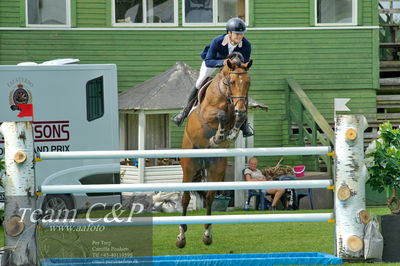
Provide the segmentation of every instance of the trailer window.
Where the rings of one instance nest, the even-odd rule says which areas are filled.
[[[101,174],[97,174],[86,176],[84,177],[79,180],[82,185],[103,184],[120,184],[120,174],[118,173],[105,173]],[[111,193],[86,193],[87,196],[101,196],[118,195],[122,193],[113,192]]]
[[[87,113],[87,119],[88,121],[92,121],[101,117],[104,115],[104,89],[103,76],[102,76],[95,79],[88,81],[86,85],[86,91]]]

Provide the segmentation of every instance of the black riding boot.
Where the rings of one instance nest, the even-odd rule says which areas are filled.
[[[248,122],[247,119],[243,122],[243,123],[241,127],[240,128],[241,132],[242,130],[243,137],[249,137],[254,135],[254,131],[253,129]]]
[[[195,85],[194,87],[191,91],[188,99],[186,107],[179,112],[176,116],[171,119],[177,126],[180,126],[188,115],[192,107],[194,100],[197,96],[198,92],[198,90]]]

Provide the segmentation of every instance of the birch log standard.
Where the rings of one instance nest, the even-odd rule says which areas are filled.
[[[32,126],[32,122],[3,122],[0,127],[0,134],[3,135],[5,142],[5,154],[6,176],[2,181],[5,189],[5,210],[3,228],[4,226],[4,242],[6,251],[2,259],[2,265],[37,265],[36,243],[35,230],[36,224],[31,222],[30,215],[35,208],[34,165],[33,166],[34,155]],[[30,208],[31,211],[24,212],[24,208]]]
[[[335,211],[336,229],[336,256],[346,259],[363,259],[363,246],[364,228],[369,219],[369,215],[365,210],[366,206],[365,199],[365,186],[367,174],[367,170],[364,161],[364,131],[367,127],[367,122],[364,116],[360,115],[337,115],[335,123],[335,178]]]

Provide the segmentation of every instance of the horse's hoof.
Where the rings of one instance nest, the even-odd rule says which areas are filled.
[[[179,248],[184,248],[186,244],[186,240],[185,238],[181,239],[178,238],[176,241],[176,247]]]
[[[212,243],[212,237],[208,236],[203,236],[203,243],[206,245],[211,245]]]

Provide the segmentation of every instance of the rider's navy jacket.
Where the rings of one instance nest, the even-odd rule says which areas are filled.
[[[227,43],[224,43],[224,38],[226,34],[223,34],[213,39],[210,44],[206,46],[200,55],[205,62],[206,66],[212,68],[222,67],[224,61],[227,57],[229,52]],[[251,43],[247,39],[243,38],[241,45],[239,43],[234,49],[235,52],[240,52],[244,58],[244,62],[248,62],[250,60],[251,48]]]

